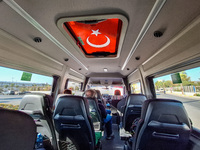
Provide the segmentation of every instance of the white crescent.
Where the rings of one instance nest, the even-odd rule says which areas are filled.
[[[88,44],[89,45],[96,48],[102,48],[108,46],[110,43],[110,39],[106,36],[105,36],[107,39],[106,43],[99,45],[94,44],[89,41],[89,36],[86,41]]]

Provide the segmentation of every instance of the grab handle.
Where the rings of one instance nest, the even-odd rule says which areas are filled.
[[[163,138],[168,139],[179,139],[179,134],[173,134],[163,133],[159,133],[154,131],[152,134],[153,137]]]

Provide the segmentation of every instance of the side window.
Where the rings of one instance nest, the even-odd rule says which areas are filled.
[[[134,82],[130,84],[131,92],[131,94],[137,94],[142,93],[141,89],[141,85],[140,82]]]
[[[192,121],[194,127],[196,127],[200,129],[200,119],[199,121],[200,107],[200,67],[196,68],[195,68],[187,70],[183,70],[183,71],[167,75],[156,78],[154,78],[154,85],[156,93],[156,97],[159,98],[165,98],[178,100],[182,102],[183,102],[185,108],[189,116]]]
[[[36,74],[8,68],[2,67],[0,67],[0,73],[1,71],[0,78],[0,107],[17,110],[22,99],[25,94],[32,93],[40,93],[51,94],[52,83],[53,79],[52,77]]]
[[[76,82],[72,81],[69,80],[68,82],[67,89],[70,89],[71,90],[73,95],[75,95],[82,96],[83,92],[81,90],[81,83]]]

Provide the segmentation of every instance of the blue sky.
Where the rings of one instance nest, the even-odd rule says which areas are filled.
[[[21,81],[21,78],[23,71],[21,71],[13,69],[2,67],[0,67],[0,81],[5,81],[22,82],[39,83],[47,83],[51,85],[53,80],[53,78],[51,77],[35,74],[33,72],[31,81]],[[197,67],[197,68],[186,70],[187,75],[191,77],[191,81],[200,81],[200,67]],[[171,75],[172,74],[161,77],[155,78],[154,81],[155,82],[159,80],[171,80]]]
[[[190,70],[185,70],[185,72],[187,73],[187,77],[188,75],[191,79],[191,81],[200,81],[200,67],[196,67],[198,68],[188,69]],[[160,77],[154,79],[154,82],[161,80],[166,80],[164,81],[169,80],[171,80],[171,75],[172,74]]]
[[[21,71],[13,69],[2,67],[0,67],[0,81],[6,81],[21,82],[37,83],[44,83],[44,84],[48,83],[48,84],[52,85],[53,78],[51,77],[46,76],[32,73],[32,76],[31,81],[21,81],[21,78],[23,71]]]

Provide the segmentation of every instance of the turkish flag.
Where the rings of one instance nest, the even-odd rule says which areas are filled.
[[[105,19],[107,20],[97,21],[96,23],[80,22],[75,21],[65,22],[63,26],[65,30],[68,30],[72,35],[76,41],[78,46],[83,50],[86,56],[101,53],[101,54],[106,53],[110,55],[116,55],[118,47],[120,34],[121,32],[122,21],[119,19]]]

